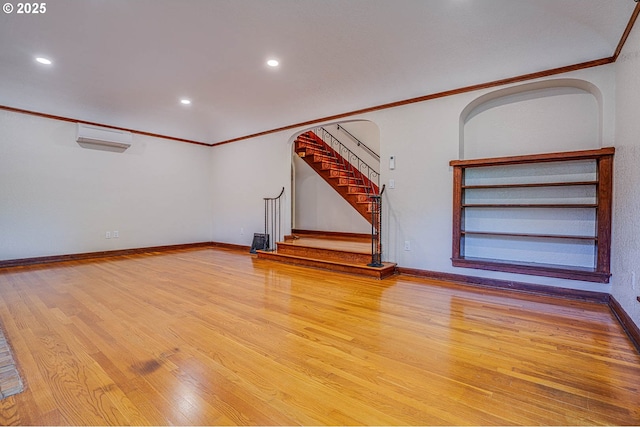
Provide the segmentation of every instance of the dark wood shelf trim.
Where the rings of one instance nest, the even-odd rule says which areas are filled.
[[[597,236],[564,235],[548,234],[526,233],[520,233],[498,232],[476,231],[472,231],[462,230],[460,234],[467,235],[479,235],[494,236],[534,238],[555,239],[580,240],[597,241]]]
[[[565,208],[596,208],[599,206],[596,204],[464,204],[460,207],[465,208],[560,208],[564,209]]]
[[[610,273],[597,271],[592,268],[550,264],[542,264],[480,258],[459,257],[461,258],[452,258],[452,265],[456,267],[470,268],[530,275],[594,282],[601,283],[609,283]]]
[[[607,156],[613,156],[615,149],[614,147],[605,147],[600,149],[550,153],[531,155],[516,156],[493,158],[458,160],[453,160],[449,162],[450,166],[459,167],[486,167],[491,166],[548,162],[583,160],[589,160]]]
[[[462,188],[465,189],[488,189],[511,188],[532,188],[547,187],[570,186],[596,186],[599,184],[598,181],[577,181],[575,182],[562,182],[540,183],[507,184],[494,184],[472,185],[463,185]]]

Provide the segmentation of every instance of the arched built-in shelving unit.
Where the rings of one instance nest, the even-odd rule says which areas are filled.
[[[610,261],[613,163],[614,147],[608,147],[603,149],[521,156],[452,161],[454,190],[453,215],[452,262],[454,266],[607,283],[610,276]]]
[[[454,266],[599,282],[609,282],[609,258],[611,219],[611,182],[614,148],[601,148],[604,142],[612,139],[610,117],[604,117],[602,92],[592,83],[578,79],[560,78],[517,85],[487,93],[470,102],[460,113],[460,133],[459,160],[452,160],[454,180],[453,223],[453,248],[452,261]]]

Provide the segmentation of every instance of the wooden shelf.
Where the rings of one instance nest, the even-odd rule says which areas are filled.
[[[473,231],[461,230],[461,234],[466,235],[491,236],[516,237],[529,238],[554,239],[571,240],[578,240],[597,241],[597,236],[590,236],[568,235],[547,234],[529,233],[520,233],[498,232],[477,231]]]
[[[598,149],[568,152],[548,153],[533,155],[514,156],[494,158],[475,159],[463,160],[454,160],[450,161],[450,166],[466,168],[469,167],[483,167],[498,166],[533,163],[554,162],[585,160],[590,160],[608,157],[613,157],[615,151],[615,147],[606,147]]]
[[[501,204],[492,203],[488,204],[462,204],[460,208],[563,208],[597,208],[599,204],[553,204],[549,203],[531,204]]]
[[[530,188],[553,187],[580,186],[597,186],[599,181],[577,181],[575,182],[561,182],[539,183],[532,183],[510,184],[494,184],[472,185],[462,185],[462,189],[468,190],[479,189],[489,189],[512,188]]]
[[[452,265],[456,267],[472,268],[521,274],[525,274],[593,282],[602,283],[608,283],[610,275],[608,272],[600,272],[593,268],[574,266],[523,262],[471,257],[461,257],[459,258],[452,258]]]
[[[613,157],[615,150],[612,146],[603,149],[496,158],[461,160],[454,160],[449,163],[453,168],[453,211],[452,262],[454,266],[569,279],[608,283],[610,275]],[[465,236],[478,236],[495,237],[494,245],[511,238],[522,238],[521,250],[528,250],[527,238],[531,244],[558,244],[557,240],[579,243],[584,242],[593,245],[595,255],[592,267],[586,268],[569,265],[518,262],[506,259],[497,259],[465,256]],[[464,230],[465,223],[475,218],[484,218],[477,209],[502,209],[501,219],[493,218],[494,230],[500,228],[500,221],[518,221],[523,215],[509,212],[514,209],[521,210],[532,210],[526,216],[540,219],[552,224],[556,215],[563,209],[562,219],[570,221],[584,221],[584,215],[579,209],[593,210],[593,217],[589,216],[594,228],[594,235],[577,235],[554,233],[536,232],[537,222],[521,222],[525,227],[519,232],[477,230],[473,231]],[[569,200],[575,196],[584,197],[575,189],[568,188],[580,186],[595,188],[595,201],[591,203],[519,203],[513,192],[501,192],[491,196],[491,203],[464,203],[466,191],[500,189],[534,189],[551,188],[537,193],[547,195],[550,190],[558,200]],[[595,180],[576,174],[573,181],[552,181],[555,175],[547,171],[557,169],[557,165],[546,166],[537,164],[572,162],[566,165],[583,165],[582,161],[592,161],[586,165],[593,167],[588,173],[596,176]],[[541,171],[537,179],[530,183],[504,182],[504,178],[488,167],[498,167],[494,171],[500,172],[500,166],[533,165],[533,170]],[[474,173],[482,175],[489,180],[493,177],[495,183],[465,184],[465,172],[469,169],[474,169]],[[492,255],[491,248],[475,247],[474,253]],[[507,246],[503,246],[492,254],[504,253]],[[532,224],[529,231],[525,229],[528,224]],[[549,212],[537,213],[547,208]],[[542,176],[553,182],[545,182]],[[549,242],[539,242],[546,238]],[[479,197],[484,193],[476,192]],[[509,169],[510,173],[518,169]]]

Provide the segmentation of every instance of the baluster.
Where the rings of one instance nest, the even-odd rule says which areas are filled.
[[[372,207],[372,262],[367,266],[376,267],[383,267],[382,258],[381,233],[382,225],[382,220],[381,213],[382,215],[381,200],[385,187],[383,184],[382,190],[379,194],[370,196]]]
[[[368,266],[375,267],[382,267],[381,258],[380,229],[381,223],[380,219],[381,197],[377,195],[369,196],[372,204],[372,259]]]
[[[269,251],[274,251],[276,247],[276,242],[280,240],[281,228],[281,214],[282,198],[285,189],[283,186],[281,193],[276,198],[264,198],[265,206],[265,239],[264,250]]]

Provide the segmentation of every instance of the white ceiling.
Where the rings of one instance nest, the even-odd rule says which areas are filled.
[[[213,143],[315,119],[438,92],[612,56],[637,3],[629,0],[48,0],[45,14],[32,15],[0,13],[0,105],[209,143]],[[46,56],[55,62],[49,67],[35,63],[34,56]],[[276,70],[265,65],[268,58],[277,58],[281,64]],[[189,107],[178,103],[182,96],[194,101]]]

